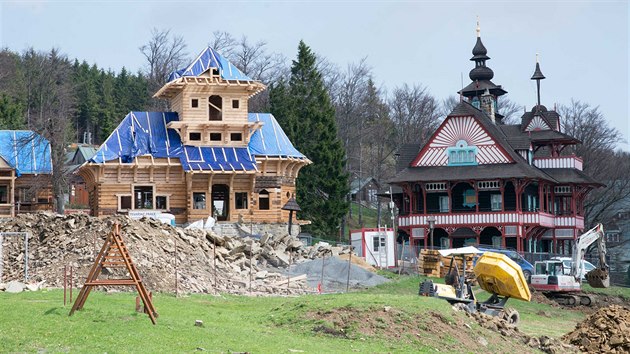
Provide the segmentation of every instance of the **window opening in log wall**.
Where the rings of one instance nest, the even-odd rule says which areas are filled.
[[[212,121],[221,121],[222,119],[222,97],[217,95],[213,95],[209,97],[209,105],[208,103],[209,111],[209,120]]]
[[[238,209],[247,209],[248,207],[248,199],[247,192],[236,192],[235,195],[235,208]]]
[[[269,192],[265,190],[262,190],[259,194],[259,210],[268,210],[270,209]]]
[[[194,192],[193,195],[193,209],[206,209],[206,193],[204,192]]]
[[[201,141],[201,133],[197,132],[192,132],[190,133],[189,134],[189,140],[192,141]]]
[[[153,186],[134,186],[134,209],[153,209]]]

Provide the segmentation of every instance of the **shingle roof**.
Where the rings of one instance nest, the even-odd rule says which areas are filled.
[[[388,182],[393,183],[420,181],[429,182],[438,181],[448,181],[478,179],[513,178],[520,178],[531,177],[538,178],[550,181],[555,180],[541,171],[526,164],[493,164],[491,165],[461,166],[416,167],[410,167],[405,169],[399,173],[392,179]]]
[[[563,133],[553,130],[542,130],[538,131],[532,131],[527,133],[532,142],[538,142],[557,141],[561,142],[565,144],[577,144],[581,143],[579,140],[567,134]]]
[[[558,128],[560,117],[557,112],[552,110],[550,112],[545,106],[539,105],[541,106],[534,106],[531,111],[526,112],[522,115],[521,120],[521,124],[522,130],[525,130],[531,121],[535,116],[540,116],[550,124],[552,129],[558,130]]]
[[[401,146],[397,152],[398,156],[396,163],[396,172],[398,172],[409,166],[416,157],[421,147],[419,143],[415,143],[411,144],[405,144]]]
[[[576,169],[564,168],[547,168],[541,170],[550,176],[559,183],[569,183],[590,184],[596,186],[605,186],[605,185],[596,181],[581,171]]]
[[[482,81],[474,81],[458,92],[467,96],[479,95],[487,89],[491,93],[498,96],[508,93],[500,85],[496,85],[489,80],[484,80]]]
[[[523,133],[520,128],[520,125],[498,125],[499,129],[504,133],[509,144],[516,150],[528,150],[531,144],[531,140],[528,135]]]

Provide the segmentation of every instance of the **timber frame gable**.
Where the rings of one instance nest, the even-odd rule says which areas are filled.
[[[492,133],[475,114],[451,114],[444,120],[409,166],[414,167],[444,166],[455,165],[479,165],[516,163],[514,157],[509,152],[511,147],[506,148],[495,135],[501,133],[497,130]],[[466,147],[470,147],[468,151],[474,151],[474,162],[459,161],[455,163],[449,162],[449,154],[454,148],[467,151]],[[470,109],[477,109],[465,103],[459,105],[468,105]]]

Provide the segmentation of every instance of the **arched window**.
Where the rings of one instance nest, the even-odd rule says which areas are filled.
[[[270,208],[270,202],[269,193],[267,190],[263,190],[259,192],[259,210],[269,210]]]

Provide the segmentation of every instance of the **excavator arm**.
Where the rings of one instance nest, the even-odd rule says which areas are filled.
[[[610,283],[608,271],[608,265],[606,262],[606,253],[605,236],[602,224],[599,224],[579,237],[575,243],[572,261],[571,275],[575,278],[577,282],[581,282],[581,275],[583,272],[583,266],[582,259],[588,247],[597,241],[599,260],[599,267],[589,272],[585,276],[589,284],[590,285],[595,288],[607,288]]]

